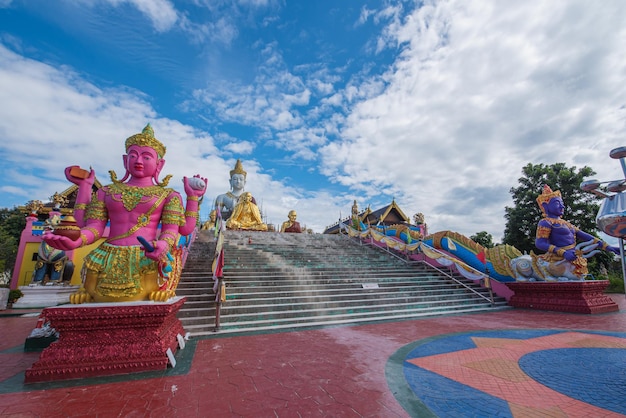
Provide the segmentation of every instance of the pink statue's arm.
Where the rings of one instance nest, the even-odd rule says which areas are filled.
[[[193,180],[186,177],[183,178],[185,192],[187,196],[185,211],[185,224],[179,228],[179,233],[184,236],[189,234],[193,231],[197,224],[199,204],[199,198],[203,196],[207,187],[207,179],[203,178],[196,174],[193,178],[199,180]],[[200,180],[205,184],[201,187],[202,183],[197,181]]]
[[[65,175],[68,180],[78,186],[76,201],[74,207],[74,217],[79,227],[84,227],[84,216],[87,205],[91,199],[92,189],[95,179],[95,172],[92,168],[89,173],[77,166],[70,166],[65,169]]]
[[[57,249],[66,251],[75,249],[81,247],[82,243],[80,238],[73,240],[65,236],[57,235],[51,231],[47,230],[43,232],[42,240],[52,247]]]
[[[44,231],[43,236],[43,240],[52,247],[57,249],[66,251],[75,249],[87,245],[91,244],[99,239],[102,235],[106,222],[94,220],[88,220],[87,225],[80,230],[80,236],[75,241],[65,236],[55,234],[51,231]]]

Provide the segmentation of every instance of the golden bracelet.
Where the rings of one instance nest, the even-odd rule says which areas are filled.
[[[172,238],[163,238],[161,235],[160,240],[164,241],[168,244],[170,249],[174,247],[175,245],[175,240]]]
[[[160,234],[160,237],[166,236],[168,235],[176,238],[178,235],[178,233],[177,232],[169,231],[165,231]]]
[[[197,212],[191,211],[185,211],[184,213],[185,217],[189,217],[196,218],[197,220],[198,216]]]
[[[76,203],[74,206],[74,210],[86,210],[87,206],[87,204],[81,203]]]
[[[562,248],[555,251],[556,256],[557,255],[562,257],[566,251],[566,250]]]
[[[98,240],[100,238],[100,234],[95,228],[91,227],[84,227],[83,229],[90,231],[94,236],[94,241]]]
[[[81,232],[80,237],[82,243],[81,246],[84,246],[88,245],[88,241],[87,237],[83,234]]]
[[[199,198],[196,196],[188,196],[187,199],[189,201],[198,201]]]

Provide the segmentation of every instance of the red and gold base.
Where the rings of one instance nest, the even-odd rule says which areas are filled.
[[[182,324],[176,315],[185,302],[185,298],[177,297],[165,302],[98,303],[79,305],[67,305],[43,309],[42,313],[59,334],[59,339],[44,350],[39,359],[25,373],[25,383],[31,383],[133,373],[166,369],[169,361],[168,352],[175,353],[178,347],[178,335],[184,335]]]
[[[619,311],[619,306],[608,296],[603,293],[610,283],[604,279],[596,281],[566,282],[518,282],[505,284],[515,293],[508,302],[513,307],[576,313],[592,314]]]

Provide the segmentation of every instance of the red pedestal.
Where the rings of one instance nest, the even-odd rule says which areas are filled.
[[[518,282],[505,284],[515,293],[509,300],[509,305],[520,308],[528,308],[540,310],[591,314],[618,311],[619,307],[612,299],[604,294],[610,282],[604,280],[600,281],[562,282],[555,283],[549,282]]]
[[[51,324],[59,333],[59,340],[53,343],[41,353],[40,358],[25,373],[25,383],[30,383],[152,371],[166,369],[169,361],[167,353],[168,349],[175,353],[178,346],[178,335],[185,335],[182,325],[176,315],[185,302],[186,298],[174,298],[167,302],[98,303],[79,305],[67,305],[43,309],[43,314]]]

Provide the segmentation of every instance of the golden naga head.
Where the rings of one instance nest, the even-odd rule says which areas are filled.
[[[238,159],[235,166],[233,170],[230,171],[230,177],[233,178],[231,177],[235,174],[243,174],[244,178],[245,179],[247,175],[247,172],[244,170],[241,162],[240,159]]]
[[[537,197],[536,200],[544,216],[546,216],[545,210],[543,204],[545,203],[549,203],[551,199],[556,198],[554,197],[562,198],[560,191],[554,191],[546,184],[545,184],[542,191],[542,194]]]
[[[148,123],[141,133],[136,134],[126,139],[125,148],[127,153],[131,145],[135,145],[142,146],[147,146],[155,150],[160,158],[163,158],[166,152],[166,148],[160,141],[155,138],[153,129]]]

